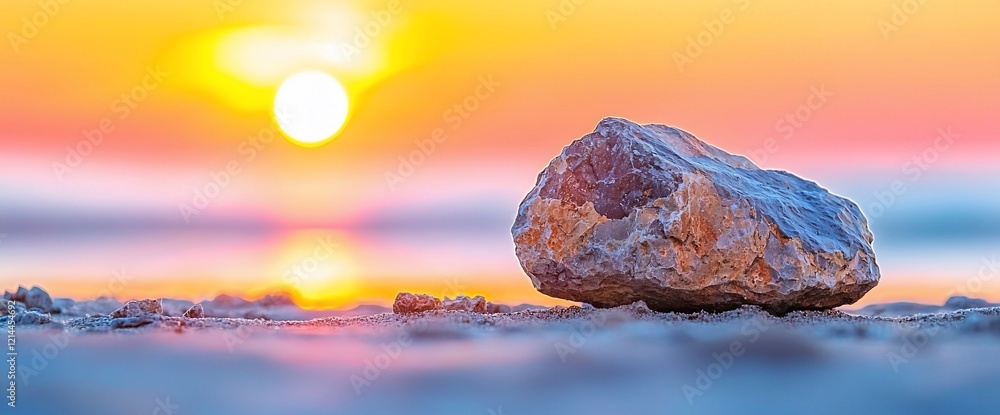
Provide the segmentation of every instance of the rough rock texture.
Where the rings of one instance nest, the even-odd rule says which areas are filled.
[[[783,171],[762,170],[744,157],[728,154],[679,129],[661,125],[639,125],[621,118],[603,119],[593,133],[573,142],[540,173],[537,183],[522,203],[512,230],[519,261],[540,293],[608,308],[641,300],[657,311],[721,311],[754,304],[776,314],[799,309],[825,309],[855,302],[878,283],[879,276],[866,219],[854,202],[831,194],[816,184]]]
[[[189,309],[183,313],[183,317],[190,318],[204,318],[205,316],[204,310],[202,304],[195,304]]]
[[[480,313],[482,314],[487,312],[487,302],[483,296],[476,296],[471,298],[467,296],[459,296],[452,300],[446,297],[442,303],[444,309],[458,311],[466,311]]]
[[[15,302],[13,306],[13,314],[18,314],[27,311],[27,310],[23,304],[19,302]],[[4,304],[0,309],[0,315],[7,315],[12,314],[7,304]],[[12,300],[7,300],[10,301]]]
[[[161,301],[160,299],[147,299],[143,300],[132,300],[127,302],[120,308],[111,313],[111,318],[142,317],[152,315],[162,315],[163,311]]]
[[[425,311],[437,310],[442,308],[442,303],[440,299],[429,295],[401,292],[396,295],[393,305],[393,312],[397,314],[402,314],[417,313]]]
[[[4,301],[15,301],[20,307],[21,303],[25,309],[30,310],[35,309],[39,310],[43,313],[48,313],[56,311],[53,307],[53,301],[47,292],[36,285],[29,290],[22,286],[19,286],[16,292],[12,293],[5,290],[4,297]],[[5,310],[2,314],[7,314]]]
[[[49,314],[40,313],[36,311],[28,311],[24,312],[20,312],[15,314],[14,318],[15,324],[24,325],[40,325],[50,323],[52,320]]]
[[[4,299],[8,301],[14,301],[23,303],[28,292],[28,290],[22,286],[19,286],[16,292],[12,293],[5,290]]]
[[[47,313],[52,311],[53,302],[49,294],[40,288],[36,286],[28,290],[24,299],[25,306],[29,309],[37,308]]]

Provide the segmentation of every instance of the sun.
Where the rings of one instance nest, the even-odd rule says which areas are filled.
[[[280,128],[293,143],[308,147],[320,146],[333,138],[343,128],[348,116],[349,104],[347,92],[341,84],[332,76],[320,71],[307,71],[294,74],[282,82],[277,91],[274,102],[275,117]]]

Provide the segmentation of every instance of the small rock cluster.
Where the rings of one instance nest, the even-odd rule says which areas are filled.
[[[510,306],[488,302],[483,296],[470,297],[466,296],[459,296],[453,299],[446,297],[442,300],[430,295],[401,292],[397,294],[393,306],[393,313],[398,314],[407,314],[438,310],[463,311],[485,314],[508,313],[512,311]]]
[[[57,313],[61,310],[53,307],[53,301],[49,294],[39,287],[35,286],[30,289],[21,286],[14,292],[5,291],[4,296],[5,304],[0,309],[0,315],[4,315],[3,319],[13,319],[14,324],[23,325],[42,325],[52,323],[51,313]],[[13,306],[8,304],[13,301]]]
[[[47,292],[36,286],[33,287],[29,290],[20,285],[16,292],[12,293],[7,290],[4,294],[4,301],[14,301],[23,304],[26,310],[35,310],[44,313],[49,313],[54,312],[52,299]]]
[[[155,322],[161,320],[164,315],[162,303],[162,299],[145,299],[143,300],[131,300],[125,303],[123,306],[111,313],[111,328],[115,329],[126,328],[135,328],[144,326]],[[184,318],[204,318],[204,311],[201,304],[195,304],[182,314]]]

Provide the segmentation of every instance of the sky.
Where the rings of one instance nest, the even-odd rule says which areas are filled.
[[[993,21],[1000,5],[989,1],[937,2],[866,0],[793,1],[789,0],[650,1],[564,0],[477,2],[451,0],[239,2],[229,0],[154,2],[5,1],[0,20],[0,180],[0,282],[5,287],[39,284],[59,298],[160,296],[199,299],[229,292],[251,296],[277,290],[288,290],[306,307],[338,307],[367,302],[386,303],[401,289],[444,295],[477,294],[508,303],[563,304],[536,292],[516,261],[509,230],[519,203],[543,167],[569,142],[587,133],[606,115],[676,126],[730,152],[745,154],[763,167],[791,171],[856,201],[870,219],[883,281],[860,304],[887,301],[941,302],[954,292],[1000,301],[1000,216],[1000,166],[1000,30]],[[321,71],[337,79],[349,95],[347,121],[333,139],[319,146],[300,146],[279,129],[273,100],[282,81],[302,71]]]

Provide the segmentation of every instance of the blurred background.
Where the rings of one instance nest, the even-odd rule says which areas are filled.
[[[935,2],[873,0],[781,1],[732,0],[655,2],[649,1],[558,0],[491,2],[444,0],[242,2],[237,0],[152,2],[5,1],[0,16],[0,143],[0,282],[6,289],[38,284],[57,297],[168,297],[197,300],[228,292],[252,297],[287,290],[303,307],[344,307],[364,303],[389,304],[397,291],[481,294],[496,302],[550,305],[561,302],[535,292],[515,258],[509,230],[519,204],[540,171],[567,143],[589,132],[606,115],[677,126],[725,150],[746,155],[765,168],[788,170],[855,200],[869,217],[883,280],[860,304],[901,300],[940,303],[954,293],[1000,301],[1000,188],[996,181],[1000,172],[1000,30],[993,20],[1000,6],[991,1]],[[316,122],[305,104],[327,88],[346,92],[346,106],[328,105],[334,138],[321,143],[288,133],[296,123]],[[307,71],[321,71],[329,82],[293,83],[289,78]],[[278,90],[287,86],[288,106],[276,105]]]

